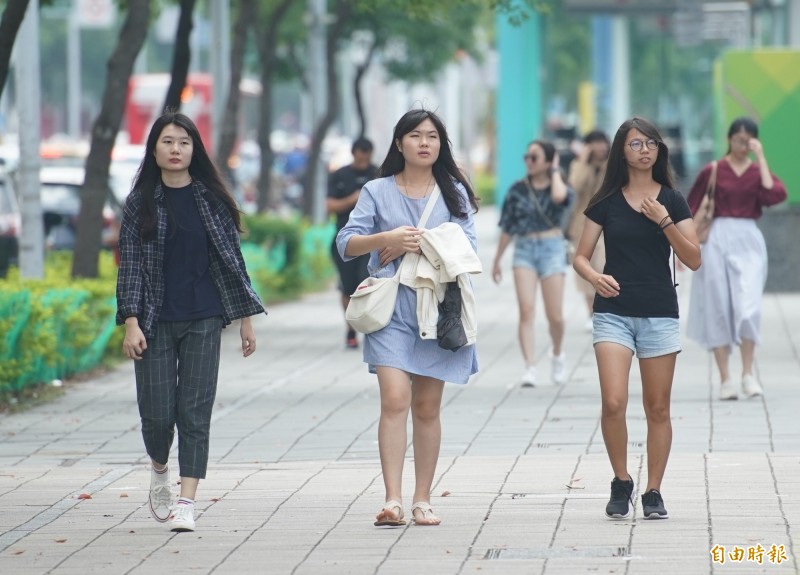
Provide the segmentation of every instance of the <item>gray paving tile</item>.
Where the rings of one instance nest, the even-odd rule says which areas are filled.
[[[523,366],[517,346],[513,287],[509,281],[495,287],[486,273],[475,280],[481,312],[480,373],[466,386],[447,385],[443,405],[443,444],[431,499],[444,524],[435,528],[374,529],[372,521],[384,498],[377,446],[378,388],[356,354],[341,349],[342,318],[333,289],[298,302],[272,306],[270,316],[254,322],[261,348],[245,361],[238,354],[235,329],[224,332],[222,370],[214,415],[209,473],[198,494],[197,532],[175,535],[150,519],[146,504],[149,476],[142,447],[130,363],[88,382],[66,385],[64,397],[24,413],[0,418],[0,574],[31,575],[190,573],[239,574],[260,573],[387,574],[417,572],[441,574],[641,574],[798,573],[800,520],[799,353],[800,294],[770,294],[765,297],[762,344],[757,353],[757,368],[768,395],[761,399],[719,402],[710,355],[687,340],[677,365],[672,407],[673,447],[662,489],[671,519],[658,522],[642,520],[638,498],[631,519],[614,523],[603,518],[611,473],[599,427],[599,392],[590,337],[583,331],[584,309],[571,278],[567,281],[565,346],[571,377],[567,385],[524,390],[515,386]],[[640,488],[646,483],[646,422],[641,404],[641,379],[635,361],[630,379],[628,468]],[[716,544],[734,547],[784,545],[788,558],[780,563],[712,565],[710,549]],[[482,260],[487,270],[494,252],[496,211],[485,209],[478,216]],[[405,509],[410,516],[414,449],[409,449],[404,471]],[[681,271],[679,297],[686,310],[690,273]],[[537,342],[546,342],[546,323],[537,317]],[[548,371],[546,348],[538,346],[542,375]],[[92,499],[76,499],[88,491]]]

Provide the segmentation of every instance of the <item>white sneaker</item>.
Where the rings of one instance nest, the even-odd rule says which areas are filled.
[[[164,473],[158,473],[151,466],[151,480],[149,496],[149,509],[152,516],[157,522],[164,523],[170,518],[172,503],[172,496],[169,481],[169,469],[167,468]]]
[[[747,374],[742,377],[742,388],[745,395],[749,397],[754,397],[763,395],[763,389],[755,377],[751,374]]]
[[[180,503],[173,506],[170,524],[170,530],[174,532],[193,532],[195,528],[194,509],[194,504],[182,504]]]
[[[565,353],[563,352],[558,356],[552,355],[551,351],[551,369],[552,367],[551,375],[553,383],[558,384],[564,384],[567,380],[567,371],[565,357]]]
[[[730,379],[729,379],[722,382],[720,389],[720,396],[719,396],[721,400],[738,400],[738,392],[736,387]]]
[[[535,366],[528,366],[523,373],[521,379],[521,387],[534,387],[536,384],[536,370]]]

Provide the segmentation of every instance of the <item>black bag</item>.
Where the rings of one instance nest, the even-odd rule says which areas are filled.
[[[439,348],[440,347],[454,352],[468,343],[461,317],[462,303],[461,291],[457,282],[447,282],[446,289],[443,301],[439,303],[439,316],[437,324],[437,336]]]

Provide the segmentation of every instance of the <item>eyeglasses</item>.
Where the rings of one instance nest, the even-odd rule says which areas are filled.
[[[633,151],[637,152],[642,150],[645,145],[649,150],[655,150],[659,147],[659,142],[653,139],[649,139],[645,141],[638,139],[633,139],[627,144]]]
[[[530,161],[533,163],[537,162],[539,158],[540,157],[536,154],[527,154],[523,155],[523,160],[526,161]]]

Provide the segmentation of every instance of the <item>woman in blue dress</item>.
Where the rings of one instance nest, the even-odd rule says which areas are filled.
[[[402,473],[407,443],[407,418],[411,410],[416,483],[411,511],[417,525],[437,525],[441,522],[430,507],[430,494],[441,443],[440,407],[445,381],[465,384],[478,367],[474,345],[467,345],[454,352],[440,348],[436,339],[422,339],[419,334],[416,289],[400,284],[393,318],[387,326],[366,336],[364,342],[364,360],[378,377],[381,399],[379,430],[379,449],[386,493],[385,504],[376,517],[375,526],[405,525],[402,503]],[[380,177],[365,184],[346,226],[337,235],[337,248],[345,261],[370,253],[369,271],[373,277],[393,277],[405,253],[420,253],[420,237],[425,231],[416,227],[431,194],[436,186],[441,190],[425,227],[433,228],[448,221],[459,224],[475,250],[476,240],[472,213],[477,210],[477,201],[468,181],[456,165],[444,124],[433,112],[413,109],[402,116],[395,127],[391,145],[379,173]]]

